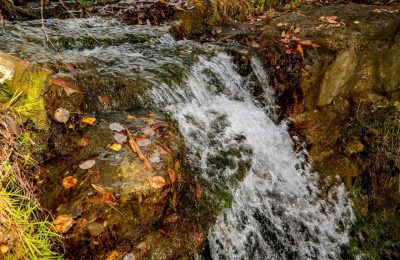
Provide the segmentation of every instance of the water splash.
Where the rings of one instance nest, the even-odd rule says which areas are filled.
[[[224,210],[209,233],[208,238],[213,259],[321,259],[338,258],[339,247],[348,242],[347,232],[352,218],[352,211],[343,186],[331,190],[326,200],[318,198],[317,176],[306,161],[303,153],[293,152],[293,143],[288,133],[286,121],[280,124],[274,123],[275,111],[272,89],[268,86],[268,79],[259,61],[252,59],[253,74],[263,87],[263,99],[255,99],[250,78],[246,78],[239,75],[236,67],[228,55],[221,53],[212,59],[200,58],[198,63],[193,66],[185,85],[171,86],[164,84],[151,92],[154,102],[165,107],[178,123],[187,145],[191,152],[192,162],[197,163],[203,177],[214,188],[225,187],[233,194],[233,206]]]

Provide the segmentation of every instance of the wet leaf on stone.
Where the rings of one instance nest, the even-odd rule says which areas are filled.
[[[79,165],[79,169],[80,167],[81,169],[86,170],[91,168],[95,165],[96,161],[94,160],[88,160],[84,162]]]
[[[125,128],[125,127],[119,123],[112,123],[109,125],[109,129],[113,131],[120,132],[126,129]]]
[[[69,176],[65,177],[62,181],[62,185],[64,188],[65,189],[69,189],[76,186],[77,184],[77,179],[72,176]]]
[[[96,122],[96,118],[92,117],[84,117],[82,120],[82,122],[87,124],[92,125]]]
[[[155,176],[150,179],[150,183],[152,187],[158,189],[164,187],[166,184],[166,182],[164,178],[160,176]]]
[[[120,151],[122,147],[122,145],[118,143],[114,143],[111,145],[109,145],[109,149],[116,151]]]
[[[106,193],[106,189],[103,187],[99,185],[91,184],[91,185],[96,191],[102,195],[104,195]]]
[[[74,219],[71,216],[67,215],[59,215],[53,222],[54,228],[56,232],[61,233],[66,233],[75,223]]]
[[[123,144],[127,142],[128,141],[128,137],[126,135],[119,133],[115,133],[113,138],[114,138],[115,141],[121,144]]]
[[[67,109],[63,108],[59,108],[54,112],[54,116],[55,120],[61,123],[65,123],[69,120],[70,116],[70,112]]]

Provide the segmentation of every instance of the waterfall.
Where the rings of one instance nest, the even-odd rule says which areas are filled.
[[[272,90],[268,84],[268,78],[259,61],[252,59],[253,77],[244,77],[239,74],[231,58],[226,54],[220,53],[211,59],[202,57],[191,69],[185,84],[170,86],[162,84],[151,93],[154,102],[168,111],[178,124],[190,153],[191,162],[199,168],[203,179],[215,188],[222,187],[229,190],[233,196],[232,206],[223,210],[210,230],[208,236],[212,259],[322,259],[339,258],[340,245],[348,243],[348,230],[353,217],[352,209],[343,185],[332,189],[324,200],[318,196],[317,176],[305,159],[303,151],[295,152],[287,127],[287,122],[275,123],[275,109]],[[254,78],[262,85],[263,99],[255,99],[251,88]],[[241,171],[243,176],[235,178]]]

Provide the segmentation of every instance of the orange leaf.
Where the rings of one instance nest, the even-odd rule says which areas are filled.
[[[92,125],[96,122],[96,118],[92,117],[85,117],[82,119],[82,123],[83,122],[87,124]]]
[[[302,58],[303,60],[304,58],[304,52],[302,47],[301,44],[297,44],[297,48],[296,49],[299,53]]]
[[[196,186],[195,195],[197,200],[199,200],[201,197],[203,193],[203,189],[202,185],[198,182],[196,182]]]
[[[152,187],[158,189],[164,187],[166,184],[166,182],[164,178],[160,176],[155,176],[150,179],[150,183]]]
[[[171,183],[174,183],[176,180],[176,174],[174,170],[173,169],[169,169],[168,172],[169,177],[171,181]]]
[[[65,189],[69,189],[77,185],[77,179],[72,176],[69,176],[65,177],[62,181],[62,185],[64,188]]]
[[[103,202],[107,205],[111,206],[115,206],[117,203],[115,198],[112,193],[108,192],[105,192],[103,195]]]
[[[56,232],[61,233],[66,233],[75,223],[74,219],[71,216],[67,215],[59,215],[53,222],[54,228]]]

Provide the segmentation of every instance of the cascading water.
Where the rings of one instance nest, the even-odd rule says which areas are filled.
[[[166,105],[166,109],[178,123],[187,145],[191,152],[193,162],[198,162],[202,173],[202,177],[214,186],[226,186],[233,195],[233,207],[225,209],[209,232],[208,238],[213,259],[322,259],[337,258],[340,246],[348,242],[347,232],[353,214],[343,186],[331,191],[326,201],[318,197],[317,177],[306,162],[302,153],[293,152],[293,143],[288,133],[286,121],[278,125],[270,118],[274,118],[272,91],[268,86],[266,75],[257,59],[252,62],[253,72],[264,88],[264,107],[261,102],[256,102],[249,86],[250,80],[239,75],[230,57],[221,53],[210,60],[202,57],[192,68],[186,84],[179,86],[168,86],[164,84],[153,90],[153,99],[156,103]],[[239,183],[231,181],[233,176],[240,171],[242,161],[249,162],[243,178]],[[223,155],[225,164],[217,163],[215,159]]]
[[[189,150],[190,165],[195,172],[199,172],[211,199],[227,201],[208,234],[211,257],[215,259],[326,259],[339,258],[340,246],[348,242],[347,234],[353,215],[343,186],[332,188],[326,198],[320,198],[317,183],[318,176],[306,161],[303,151],[295,152],[287,127],[287,121],[277,124],[273,90],[269,87],[267,75],[257,59],[251,61],[252,72],[246,76],[241,75],[231,57],[223,52],[224,46],[202,45],[189,41],[175,41],[167,32],[169,27],[153,27],[149,26],[131,27],[114,22],[97,19],[83,19],[78,21],[72,20],[46,20],[46,28],[57,49],[57,56],[44,45],[41,33],[41,23],[37,21],[9,25],[9,29],[0,40],[0,50],[15,53],[22,57],[42,63],[60,63],[59,57],[63,57],[63,62],[83,63],[82,68],[68,73],[74,75],[96,72],[101,76],[111,80],[122,77],[128,81],[138,80],[145,86],[146,103],[169,113],[177,123]],[[84,71],[87,66],[93,70]]]

